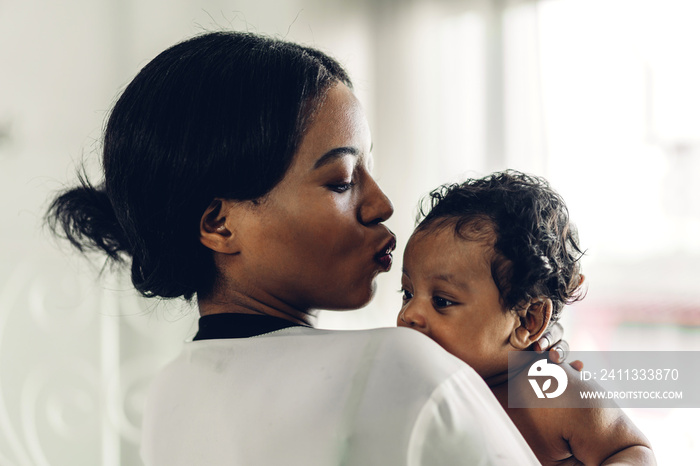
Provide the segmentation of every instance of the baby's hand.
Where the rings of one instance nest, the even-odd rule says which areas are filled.
[[[548,358],[551,362],[559,364],[564,362],[569,352],[569,346],[567,342],[562,339],[564,331],[560,323],[556,322],[535,344],[534,349],[537,353],[543,353],[544,351],[548,351]],[[577,360],[570,363],[570,364],[575,370],[580,371],[583,369],[583,363]]]

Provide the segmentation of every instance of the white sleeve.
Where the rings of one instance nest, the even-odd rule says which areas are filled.
[[[484,466],[489,465],[540,465],[538,461],[503,409],[478,375],[467,369],[458,372],[436,388],[419,413],[409,441],[407,466],[464,465]]]

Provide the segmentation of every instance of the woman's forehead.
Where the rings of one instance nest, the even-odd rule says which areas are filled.
[[[317,167],[331,162],[335,159],[349,155],[357,158],[363,163],[371,163],[371,135],[365,114],[360,104],[350,89],[342,83],[338,83],[330,88],[314,115],[303,136],[295,157],[306,166]]]

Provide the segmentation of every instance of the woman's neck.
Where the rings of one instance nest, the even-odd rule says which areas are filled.
[[[312,327],[316,325],[318,310],[299,310],[269,295],[264,299],[257,298],[235,291],[224,294],[215,292],[205,295],[198,295],[198,304],[201,316],[214,314],[231,313],[266,315],[287,320],[300,325]]]

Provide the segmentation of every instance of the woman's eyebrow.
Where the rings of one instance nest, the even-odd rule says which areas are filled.
[[[360,157],[361,153],[359,149],[352,147],[338,147],[340,148],[335,148],[329,151],[320,157],[314,164],[313,169],[317,169],[332,162],[333,161],[344,156],[351,155],[356,157]]]

